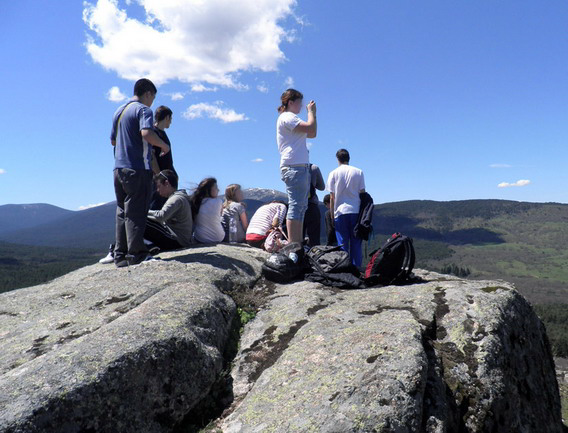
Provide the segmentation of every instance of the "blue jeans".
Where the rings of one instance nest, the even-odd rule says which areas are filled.
[[[287,166],[281,167],[281,178],[285,183],[289,202],[288,206],[287,219],[292,220],[298,220],[302,221],[308,206],[308,201],[310,177],[308,165],[304,166],[298,167],[291,167]]]
[[[348,252],[352,262],[355,266],[360,267],[362,264],[362,240],[354,236],[354,228],[358,218],[358,214],[346,214],[334,219],[335,225],[335,229],[338,245],[342,245],[342,249],[347,252]]]

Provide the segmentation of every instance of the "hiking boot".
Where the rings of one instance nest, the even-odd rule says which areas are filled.
[[[132,257],[129,258],[129,265],[136,265],[146,261],[156,261],[158,260],[154,259],[150,253],[146,253],[144,254],[143,254]]]
[[[117,268],[128,267],[129,265],[128,260],[124,259],[114,263]]]
[[[160,251],[161,251],[159,247],[153,244],[151,245],[149,245],[149,251],[150,255],[154,256],[160,253]]]
[[[98,261],[101,264],[109,264],[114,262],[114,244],[112,244],[109,246],[109,250],[108,255]]]

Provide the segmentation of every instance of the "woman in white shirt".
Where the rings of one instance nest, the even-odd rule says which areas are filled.
[[[306,138],[315,138],[317,134],[316,105],[313,100],[307,105],[308,117],[307,122],[302,121],[298,116],[302,108],[303,94],[294,89],[288,89],[281,96],[281,105],[278,109],[280,114],[277,121],[277,142],[280,155],[280,162],[281,178],[285,182],[289,204],[287,222],[288,235],[291,242],[303,242],[303,220],[308,204],[308,199],[310,179],[309,166],[309,156],[306,144]]]
[[[217,186],[217,182],[215,178],[207,178],[201,181],[191,197],[191,201],[194,224],[194,237],[197,242],[202,243],[215,243],[222,242],[225,234],[221,221],[222,207],[223,203],[222,199],[218,197],[219,190]]]

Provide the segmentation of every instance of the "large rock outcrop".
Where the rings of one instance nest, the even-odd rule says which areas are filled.
[[[233,401],[221,418],[213,421],[207,431],[234,432],[416,432],[441,433],[484,432],[562,433],[559,398],[553,362],[543,325],[525,300],[511,285],[500,281],[467,281],[418,270],[420,281],[412,285],[343,292],[307,282],[275,286],[258,279],[265,253],[243,246],[218,245],[162,254],[163,260],[125,269],[99,265],[84,268],[47,284],[0,295],[0,432],[172,432],[192,410],[199,411],[227,363],[235,328],[236,306],[231,295],[241,302],[261,306],[254,320],[246,324],[232,369],[232,382],[225,398]]]
[[[408,286],[341,292],[305,282],[278,288],[267,305],[245,331],[233,370],[235,401],[230,414],[217,425],[224,432],[427,432],[431,433],[482,432],[562,432],[558,391],[553,363],[543,325],[524,298],[509,284],[499,281],[471,281],[418,271],[424,282]]]
[[[238,287],[251,287],[257,279],[264,254],[252,248],[222,246],[193,249],[175,253],[162,254],[163,260],[120,269],[107,265],[96,265],[81,269],[44,285],[18,290],[0,295],[0,432],[139,432],[166,432],[171,430],[209,390],[224,366],[224,356],[236,312],[234,301],[220,291]]]

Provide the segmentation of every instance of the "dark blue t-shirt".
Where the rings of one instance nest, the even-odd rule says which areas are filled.
[[[128,168],[138,170],[151,170],[152,149],[152,145],[143,140],[141,133],[142,129],[153,129],[153,114],[150,108],[137,101],[132,101],[121,106],[114,114],[111,133],[111,140],[116,140],[115,153],[115,168]]]

